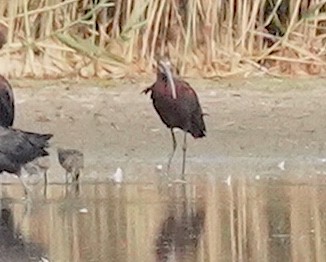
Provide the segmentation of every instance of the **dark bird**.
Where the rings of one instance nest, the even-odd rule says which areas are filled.
[[[151,97],[155,109],[163,122],[171,131],[173,146],[173,150],[169,158],[168,165],[168,172],[177,146],[175,135],[173,129],[178,127],[184,131],[183,158],[182,169],[182,174],[185,174],[185,164],[187,145],[186,137],[188,132],[195,138],[201,138],[205,136],[206,130],[205,124],[203,118],[203,113],[196,93],[192,87],[185,81],[173,77],[171,69],[171,63],[166,59],[160,59],[158,63],[157,75],[156,82],[151,86],[141,92],[146,94],[151,91]]]
[[[6,79],[6,78],[0,75],[0,126],[5,127],[9,127],[13,125],[14,119],[15,110],[14,101],[14,97],[11,85],[10,84]]]
[[[54,135],[50,134],[41,134],[29,132],[22,131],[17,129],[0,127],[0,173],[5,171],[9,173],[16,174],[20,178],[21,178],[21,167],[27,163],[30,162],[39,157],[47,156],[49,154],[45,149],[49,147],[48,140]],[[25,189],[25,194],[27,194],[27,187],[22,179],[20,179]]]
[[[79,181],[79,177],[84,167],[84,157],[83,153],[77,150],[73,149],[67,149],[59,148],[57,149],[58,155],[58,159],[60,164],[66,171],[66,183],[68,183],[68,174],[71,173],[73,177],[73,181]]]

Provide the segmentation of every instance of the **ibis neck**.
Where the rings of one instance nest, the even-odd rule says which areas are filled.
[[[169,83],[169,79],[167,75],[163,73],[159,72],[157,74],[157,80],[163,81],[167,83],[168,85]]]
[[[167,81],[167,75],[159,71],[157,73],[157,80],[160,80]]]
[[[166,74],[161,72],[158,72],[157,75],[157,81],[165,83],[165,87],[168,89],[167,92],[170,93],[170,91],[172,96],[175,100],[177,97],[176,90],[175,81],[172,75],[170,77]]]

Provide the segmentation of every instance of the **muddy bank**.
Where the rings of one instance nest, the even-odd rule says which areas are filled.
[[[112,82],[90,82],[56,81],[44,82],[12,81],[17,101],[17,115],[15,126],[27,130],[42,132],[50,132],[54,134],[52,154],[52,181],[62,181],[64,173],[57,162],[55,146],[63,146],[81,149],[85,154],[86,167],[84,178],[94,178],[107,179],[119,166],[131,180],[139,173],[152,173],[159,164],[165,166],[171,147],[170,133],[161,122],[153,108],[149,96],[140,95],[140,91],[151,83],[151,79],[142,83]],[[234,168],[246,166],[251,169],[270,161],[277,163],[283,160],[289,160],[300,163],[304,160],[312,162],[326,157],[325,144],[325,132],[326,128],[325,117],[326,108],[324,87],[325,79],[309,80],[285,80],[261,78],[257,79],[216,82],[187,79],[196,90],[203,108],[209,115],[206,119],[208,133],[205,139],[189,139],[189,147],[187,173],[213,173],[222,168]],[[173,166],[174,173],[178,173],[181,167],[181,151],[179,146]],[[178,142],[183,140],[178,132]]]
[[[140,94],[141,89],[149,85],[150,81],[139,84],[120,83],[21,82],[13,81],[17,103],[17,114],[16,127],[32,131],[53,133],[51,156],[52,166],[49,172],[49,181],[53,183],[65,181],[64,172],[57,162],[56,147],[62,146],[80,149],[85,153],[85,168],[81,190],[77,193],[69,186],[50,184],[47,194],[43,195],[43,184],[39,183],[33,189],[31,211],[24,217],[24,209],[29,203],[22,199],[22,188],[12,176],[0,176],[1,181],[10,183],[1,187],[2,198],[17,202],[11,206],[16,223],[23,225],[25,237],[46,247],[48,258],[60,261],[106,261],[113,258],[117,261],[125,261],[132,256],[135,261],[165,261],[160,257],[182,256],[181,250],[189,249],[187,255],[192,257],[202,253],[196,261],[207,261],[253,259],[257,261],[284,258],[290,260],[324,258],[325,243],[322,238],[325,226],[325,173],[326,168],[324,79],[294,81],[270,79],[258,79],[219,82],[189,80],[196,90],[204,110],[210,115],[206,118],[208,133],[205,139],[195,140],[190,138],[187,165],[187,184],[172,183],[163,175],[171,145],[170,134],[158,118],[149,98]],[[125,175],[123,185],[115,185],[111,183],[85,183],[95,181],[107,181],[119,166]],[[12,242],[14,247],[21,244],[0,226],[0,231],[6,238],[0,238],[0,247]],[[173,176],[181,173],[181,151],[179,146],[173,165]],[[25,249],[14,250],[9,244],[8,262],[12,258],[16,261],[25,254]],[[166,246],[165,239],[176,239]],[[163,171],[156,169],[157,165],[163,165]],[[184,235],[171,233],[180,230]],[[177,140],[182,141],[180,131]]]

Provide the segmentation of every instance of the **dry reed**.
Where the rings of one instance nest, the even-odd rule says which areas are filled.
[[[325,0],[302,1],[298,0],[283,1],[279,0],[186,0],[73,0],[3,0],[0,9],[0,48],[5,39],[6,43],[0,51],[0,73],[13,77],[61,77],[71,75],[86,77],[118,78],[138,75],[142,73],[148,73],[152,70],[156,55],[168,55],[181,75],[195,75],[208,78],[225,77],[239,74],[246,75],[259,71],[273,75],[322,75],[326,67],[325,44]]]

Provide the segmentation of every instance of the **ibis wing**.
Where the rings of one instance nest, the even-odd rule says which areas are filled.
[[[44,148],[48,147],[48,142],[46,141],[50,138],[48,135],[44,135],[33,133],[24,132],[16,129],[6,128],[0,127],[0,154],[5,155],[7,158],[17,162],[26,163],[31,161],[37,157],[48,155]]]
[[[29,143],[28,139],[24,136],[22,132],[16,130],[10,129],[1,128],[0,131],[0,153],[7,155],[8,158],[13,159],[14,159],[23,153],[23,154],[27,154],[32,150],[32,146],[31,143]]]
[[[195,136],[196,137],[200,137],[205,136],[206,129],[205,122],[204,122],[202,109],[200,104],[196,93],[192,87],[186,82],[183,83],[185,90],[184,98],[187,102],[185,103],[187,107],[187,111],[189,112],[190,116],[191,125],[190,130],[191,134]]]

